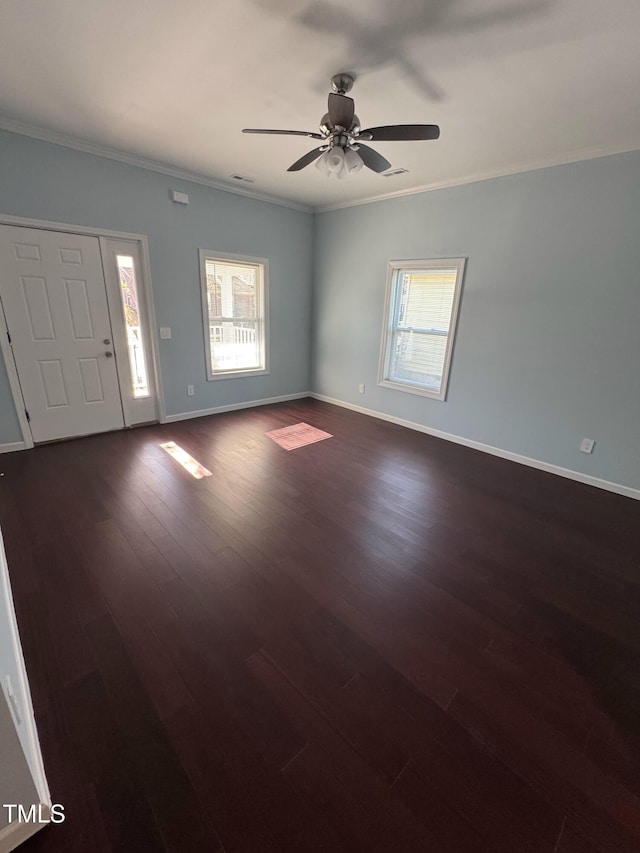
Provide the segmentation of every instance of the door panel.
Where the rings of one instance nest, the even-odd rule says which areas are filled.
[[[84,358],[79,360],[80,371],[82,383],[83,394],[85,403],[104,402],[104,394],[101,381],[99,363],[96,358]]]
[[[0,274],[2,278],[2,299],[18,374],[35,442],[117,429],[124,426],[116,362],[111,355],[113,348],[99,240],[94,237],[0,225]]]
[[[65,286],[74,339],[77,340],[94,340],[95,338],[91,318],[86,281],[82,280],[65,279]]]
[[[37,362],[40,372],[40,376],[46,404],[48,409],[60,408],[69,406],[69,401],[65,385],[62,366],[60,360],[41,360]]]

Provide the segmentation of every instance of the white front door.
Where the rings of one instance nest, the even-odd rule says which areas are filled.
[[[94,237],[11,226],[0,226],[0,266],[2,301],[18,375],[34,441],[38,442],[123,428],[124,422],[99,241]]]

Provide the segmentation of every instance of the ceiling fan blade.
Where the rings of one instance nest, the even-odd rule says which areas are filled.
[[[290,130],[264,129],[246,128],[241,131],[244,133],[259,134],[282,135],[290,135],[303,136],[316,139],[323,139],[324,137],[320,134],[316,132],[311,132]]]
[[[384,172],[391,167],[391,163],[376,151],[368,146],[358,142],[358,152],[365,166],[378,173]]]
[[[379,141],[399,141],[432,140],[438,139],[440,135],[440,128],[436,125],[394,125],[392,126],[383,126],[368,128],[360,132],[360,135],[370,140]]]
[[[354,117],[354,102],[352,98],[342,95],[330,92],[328,100],[328,110],[330,122],[333,127],[340,125],[349,131]]]
[[[309,152],[294,163],[286,170],[290,172],[301,170],[315,160],[324,152],[325,148],[321,146]]]

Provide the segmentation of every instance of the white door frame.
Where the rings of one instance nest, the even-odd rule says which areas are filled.
[[[146,235],[114,231],[71,224],[24,218],[0,213],[0,225],[14,226],[89,236],[105,239],[121,240],[136,244],[139,248],[142,265],[140,272],[140,283],[143,292],[149,330],[148,338],[150,345],[148,356],[150,377],[155,387],[155,407],[159,423],[166,423],[166,412],[160,365],[157,328],[151,283],[151,274],[148,241]],[[25,413],[25,406],[13,354],[8,338],[8,332],[4,312],[0,310],[0,348],[3,355],[14,403],[24,442],[24,449],[34,448],[34,442]],[[129,374],[128,370],[119,369],[118,374],[121,397],[125,399],[128,389],[127,385]],[[125,413],[125,425],[130,426],[127,416]],[[107,276],[105,276],[105,284],[108,288]],[[110,297],[109,304],[113,303]]]

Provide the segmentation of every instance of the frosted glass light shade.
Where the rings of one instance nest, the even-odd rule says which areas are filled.
[[[334,175],[339,179],[343,179],[348,176],[357,172],[363,167],[363,162],[359,154],[354,149],[346,149],[336,146],[323,153],[316,161],[316,167],[323,175],[328,176]]]
[[[354,174],[361,170],[364,164],[359,154],[354,149],[348,149],[345,153],[344,163],[345,165],[345,170],[347,174]]]
[[[332,174],[339,176],[345,167],[345,155],[343,149],[338,147],[330,149],[325,156],[327,163],[328,171]]]
[[[324,176],[328,177],[330,173],[328,168],[327,161],[326,157],[328,152],[324,152],[315,162],[316,167]]]

